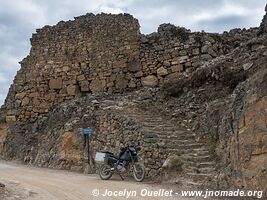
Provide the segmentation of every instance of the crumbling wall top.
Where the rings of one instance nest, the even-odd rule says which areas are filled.
[[[265,10],[265,14],[262,20],[259,31],[259,34],[263,34],[267,33],[267,5],[266,3]]]

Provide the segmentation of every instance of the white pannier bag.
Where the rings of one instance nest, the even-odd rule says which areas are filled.
[[[95,159],[96,162],[100,163],[104,163],[106,155],[105,153],[100,152],[96,152]]]

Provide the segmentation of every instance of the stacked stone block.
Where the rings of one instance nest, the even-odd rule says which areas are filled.
[[[161,85],[166,81],[178,78],[180,73],[190,73],[211,59],[227,53],[235,47],[233,41],[238,37],[240,42],[245,41],[247,37],[253,35],[255,31],[237,30],[223,34],[193,33],[189,30],[169,24],[160,25],[157,32],[149,35],[141,35],[139,29],[139,22],[129,14],[112,15],[108,14],[87,14],[83,16],[77,17],[73,21],[61,22],[54,26],[47,26],[36,30],[31,39],[32,48],[29,55],[21,63],[21,68],[16,76],[5,103],[7,122],[34,120],[50,110],[60,103],[76,97],[98,92],[120,93],[137,89],[143,87],[156,87]]]

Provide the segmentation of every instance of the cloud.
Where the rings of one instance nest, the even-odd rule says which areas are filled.
[[[117,14],[125,12],[123,10],[119,8],[115,8],[106,6],[104,6],[100,8],[101,12],[108,13],[110,13]]]
[[[0,84],[4,84],[8,82],[7,76],[6,78],[5,75],[2,73],[0,73]]]
[[[124,12],[132,14],[138,19],[141,26],[141,31],[146,34],[156,31],[159,24],[168,22],[197,31],[203,30],[215,32],[221,32],[235,27],[246,28],[259,25],[263,15],[266,0],[259,0],[255,1],[247,0],[166,0],[78,0],[48,0],[44,1],[28,0],[0,0],[0,89],[0,105],[2,104],[7,93],[9,87],[17,71],[20,67],[18,63],[29,53],[30,45],[29,39],[35,30],[46,25],[53,25],[62,20],[69,20],[76,16],[91,12],[96,13],[104,12],[117,14]]]
[[[254,15],[258,12],[258,9],[249,8],[234,4],[228,3],[219,8],[215,10],[211,10],[210,12],[200,11],[198,14],[192,15],[191,19],[192,23],[191,27],[192,26],[194,30],[199,30],[199,29],[211,32],[221,32],[235,28],[248,28],[253,26],[257,26],[260,22],[260,18],[256,19],[255,19]]]

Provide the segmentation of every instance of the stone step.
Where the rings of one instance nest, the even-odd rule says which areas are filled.
[[[148,131],[155,132],[153,131],[160,132],[179,132],[181,133],[186,131],[182,130],[176,130],[178,129],[172,126],[167,126],[163,125],[165,126],[161,125],[163,126],[155,125],[147,125],[141,124],[143,128],[143,130]]]
[[[194,133],[186,131],[185,129],[175,127],[157,126],[150,127],[148,126],[143,126],[142,130],[144,131],[142,132],[154,133],[161,134],[159,135],[165,134],[163,135],[176,134],[182,134],[191,135],[195,135]]]
[[[159,123],[154,121],[154,122],[145,121],[141,121],[141,123],[145,126],[147,126],[154,127],[152,126],[157,127],[171,127],[175,129],[176,128],[178,128],[173,125],[174,124],[164,123],[166,122]]]
[[[197,152],[193,150],[193,151],[189,149],[188,151],[183,151],[180,155],[184,157],[190,156],[193,157],[193,156],[196,157],[206,157],[206,156],[210,157],[210,155],[209,151],[199,151]]]
[[[127,113],[125,114],[124,115],[131,118],[142,119],[146,119],[150,120],[151,118],[151,120],[156,119],[163,121],[166,120],[159,116],[153,116],[145,114],[131,114]]]
[[[181,155],[181,159],[185,162],[189,161],[198,162],[206,162],[211,160],[211,157],[209,155],[199,156],[194,156],[186,154],[185,155]]]
[[[190,151],[186,152],[180,155],[185,159],[191,160],[191,157],[193,161],[194,159],[195,157],[198,160],[202,160],[211,159],[211,157],[209,151],[201,151],[197,152],[191,151],[191,152]]]
[[[186,130],[181,128],[174,127],[174,126],[159,125],[157,124],[158,125],[141,124],[143,125],[143,129],[144,131],[153,132],[163,132],[161,133],[169,132],[182,133],[191,133]],[[191,134],[193,134],[192,132]]]
[[[189,149],[195,148],[199,148],[203,146],[203,144],[199,143],[195,143],[181,144],[183,143],[179,144],[162,144],[158,143],[152,139],[148,142],[145,143],[147,143],[153,148],[163,149],[167,149],[170,152],[174,150]]]
[[[138,117],[140,118],[135,118],[143,122],[151,123],[149,122],[153,123],[156,122],[154,123],[159,122],[162,124],[162,125],[166,123],[164,119],[160,118],[145,117]]]
[[[201,152],[203,149],[203,151],[205,150],[206,152],[206,149],[202,147],[197,147],[193,148],[179,149],[160,149],[160,153],[164,155],[170,154],[183,155],[181,154],[194,153]]]
[[[179,155],[210,155],[208,150],[204,149],[206,148],[194,149],[195,148],[191,149],[187,149],[181,150],[181,154]]]
[[[210,153],[201,142],[195,140],[196,136],[195,134],[176,124],[173,124],[160,116],[153,116],[150,114],[144,113],[147,111],[140,110],[136,110],[136,107],[133,108],[129,114],[127,109],[125,116],[129,117],[134,119],[142,125],[144,136],[144,150],[153,153],[157,148],[160,155],[167,158],[169,154],[176,154],[181,156],[181,159],[184,163],[183,168],[189,179],[186,183],[188,185],[197,186],[195,187],[201,186],[204,182],[213,178],[216,170],[215,167],[215,162],[211,161]]]
[[[175,150],[176,146],[183,145],[192,145],[192,146],[194,145],[203,146],[203,144],[199,142],[194,140],[195,139],[177,139],[173,140],[165,139],[159,139],[158,137],[158,145],[164,146],[168,148],[174,148]]]
[[[215,172],[216,171],[215,167],[200,167],[188,166],[190,165],[186,166],[186,164],[183,168],[185,172],[192,173],[208,173],[210,174]]]
[[[181,140],[176,140],[178,141],[168,142],[159,142],[159,141],[153,144],[152,146],[153,146],[160,149],[162,148],[165,149],[176,149],[181,150],[181,148],[189,149],[202,147],[203,145],[200,143],[198,143],[194,141],[189,142],[185,142]],[[195,154],[197,153],[193,152],[191,152]],[[193,154],[192,155],[193,157]]]
[[[163,125],[167,123],[163,120],[159,118],[148,118],[138,117],[140,118],[135,117],[131,117],[127,116],[128,117],[138,121],[141,123],[145,123],[150,124],[148,123],[154,124],[158,124],[156,123]]]
[[[171,140],[175,141],[176,140],[188,140],[195,141],[195,136],[191,135],[185,135],[179,134],[181,135],[157,135],[157,138],[159,141],[164,140],[168,141]]]
[[[198,162],[188,161],[183,165],[188,166],[196,167],[200,168],[211,167],[215,167],[216,165],[216,163],[212,161],[204,162]]]
[[[194,182],[196,181],[185,181],[185,185],[192,187],[197,187],[197,188],[203,185],[204,184],[200,181]]]
[[[166,158],[166,160],[169,155],[174,155],[172,154],[178,155],[182,157],[182,155],[189,155],[195,152],[195,150],[189,149],[184,149],[172,151],[167,150],[169,149],[163,149],[165,150],[160,150],[159,153],[161,156],[162,157]],[[187,162],[188,163],[190,163],[187,165],[191,165],[196,166],[196,163],[191,164],[191,160],[193,163],[193,161],[195,162],[195,160],[191,159],[192,160],[188,159],[187,160],[183,158],[180,158]],[[205,151],[201,152],[198,152],[198,155],[203,156],[209,156],[209,154]],[[152,152],[153,154],[154,149],[143,149],[148,152]],[[206,161],[207,160],[203,160],[199,159],[198,162],[199,163],[205,163]],[[210,165],[208,166],[212,166],[214,165]]]
[[[148,142],[152,141],[157,143],[161,145],[167,145],[165,146],[171,145],[175,145],[184,144],[199,143],[193,139],[188,138],[184,139],[185,138],[179,139],[167,139],[155,137],[146,137],[148,138],[144,138],[145,143],[146,142]]]
[[[210,173],[186,173],[188,176],[194,180],[201,180],[205,181],[204,180],[208,181],[213,180],[213,179],[215,175],[216,174]]]
[[[198,142],[193,139],[172,139],[174,140],[166,139],[158,138],[159,143],[174,144],[185,144],[196,143]]]
[[[182,157],[186,159],[189,158],[190,159],[191,158],[195,159],[193,158],[198,159],[202,159],[211,158],[210,154],[207,152],[208,153],[204,153],[204,155],[201,155],[197,153],[193,152],[189,152],[180,156],[182,156]]]

